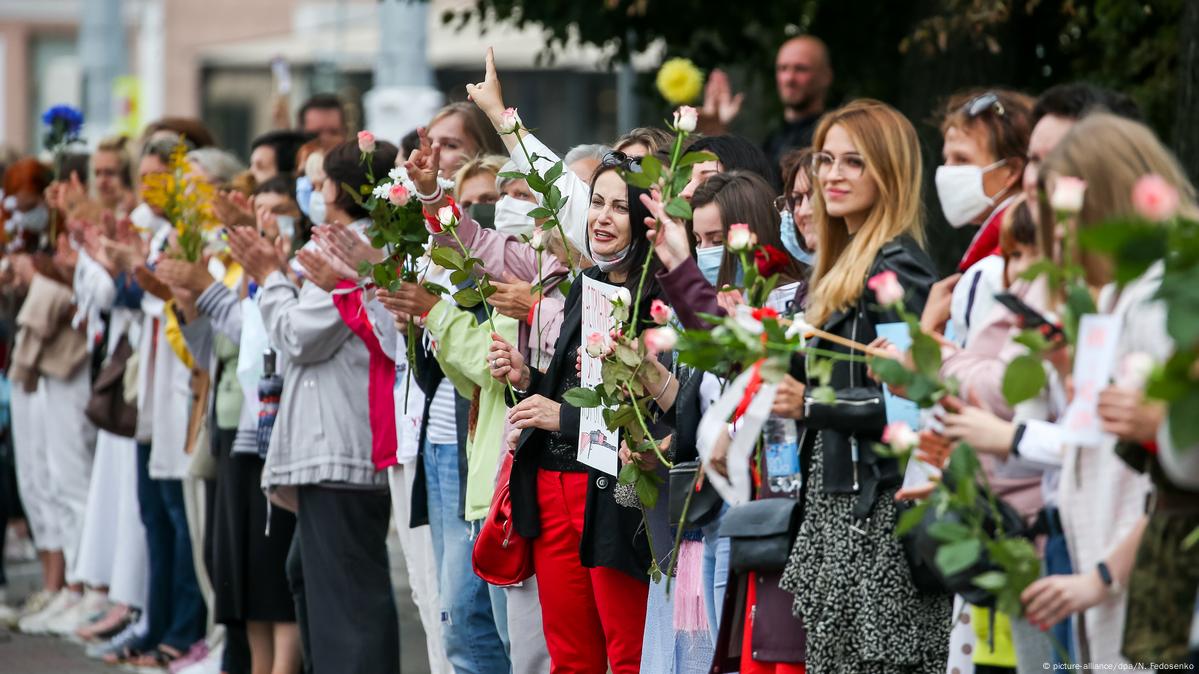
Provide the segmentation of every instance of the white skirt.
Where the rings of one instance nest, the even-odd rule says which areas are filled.
[[[144,606],[147,575],[146,538],[140,515],[137,492],[137,452],[135,440],[99,430],[78,561],[74,573],[78,580],[90,586],[108,586],[110,600],[139,607]]]
[[[68,582],[76,582],[73,572],[77,563],[87,504],[96,437],[96,429],[87,418],[84,411],[91,394],[90,374],[86,367],[81,367],[79,372],[67,381],[47,376],[42,379],[46,402],[45,423],[45,451],[47,455],[52,488],[51,503],[61,536],[61,545],[65,558]]]
[[[24,391],[19,383],[13,382],[11,389],[12,434],[19,492],[36,548],[42,551],[57,551],[62,549],[63,545],[59,519],[55,516],[46,435],[46,396],[44,383],[40,381],[36,391],[31,393]]]

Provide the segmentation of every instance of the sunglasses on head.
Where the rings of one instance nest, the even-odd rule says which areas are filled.
[[[1005,109],[996,93],[991,92],[987,92],[973,98],[965,104],[962,108],[970,119],[989,111],[993,111],[998,116],[1002,117],[1005,113]]]
[[[605,168],[618,167],[630,172],[637,173],[641,173],[641,157],[634,156],[630,156],[623,152],[618,150],[612,150],[605,155],[600,165]]]

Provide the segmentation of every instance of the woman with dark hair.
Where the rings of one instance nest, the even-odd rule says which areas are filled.
[[[687,152],[708,152],[716,156],[715,160],[699,162],[694,165],[691,176],[691,180],[680,194],[685,199],[690,200],[696,189],[712,175],[718,173],[739,170],[755,173],[764,179],[773,190],[777,191],[779,182],[777,172],[761,149],[740,136],[728,135],[702,137],[696,140],[687,148]]]
[[[565,315],[553,358],[544,374],[528,367],[520,351],[495,335],[489,355],[494,377],[513,386],[520,400],[508,417],[520,432],[511,478],[513,518],[517,532],[532,540],[547,644],[555,671],[605,672],[609,666],[617,674],[640,671],[650,553],[639,509],[619,506],[614,495],[617,479],[577,461],[580,409],[562,401],[563,392],[580,385],[575,356],[581,340],[582,282],[575,282],[566,301]],[[609,160],[602,164],[592,181],[587,252],[598,264],[583,275],[636,292],[641,268],[649,252],[645,221],[649,215],[639,198],[645,191],[624,184],[617,168],[634,169],[634,162]],[[664,390],[657,403],[669,409],[678,386],[655,359],[645,374],[649,389]],[[648,325],[651,300],[660,294],[651,276],[642,292],[640,322]]]
[[[308,280],[298,289],[287,276],[284,261],[272,245],[250,228],[233,228],[228,232],[232,253],[261,287],[259,305],[270,340],[284,362],[281,368],[284,388],[261,481],[276,504],[297,512],[296,534],[288,564],[305,654],[315,671],[393,672],[398,670],[398,622],[392,592],[386,537],[390,514],[384,457],[373,456],[367,379],[368,350],[345,323],[330,294],[335,282],[316,250],[302,249],[297,256]],[[366,226],[368,213],[340,185],[366,185],[368,168],[355,142],[335,146],[324,159],[327,223],[359,232]],[[370,159],[369,169],[378,177],[394,167],[397,149],[380,141]]]

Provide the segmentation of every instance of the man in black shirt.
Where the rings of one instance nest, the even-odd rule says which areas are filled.
[[[763,149],[777,168],[783,155],[791,150],[810,146],[818,120],[825,110],[826,97],[833,78],[833,74],[826,45],[819,39],[809,34],[790,39],[781,46],[776,57],[776,85],[783,108],[783,123],[766,138]]]

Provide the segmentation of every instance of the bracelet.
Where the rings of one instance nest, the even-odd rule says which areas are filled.
[[[655,396],[653,397],[653,401],[656,402],[664,395],[674,377],[673,371],[668,371],[668,377],[660,392]]]
[[[434,192],[428,195],[423,194],[416,190],[414,195],[423,203],[434,203],[440,200],[444,194],[444,190],[440,184],[437,184],[436,189]]]

